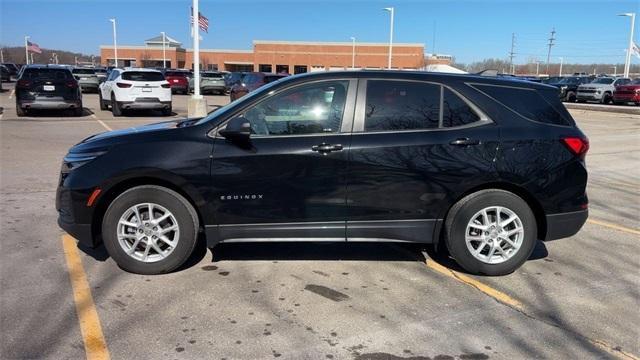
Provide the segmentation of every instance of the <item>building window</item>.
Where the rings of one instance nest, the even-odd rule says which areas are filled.
[[[259,72],[271,73],[272,71],[272,65],[270,64],[259,64]]]
[[[306,73],[308,70],[307,71],[307,66],[303,65],[295,65],[294,68],[294,74]]]
[[[284,73],[289,74],[289,66],[287,65],[276,65],[276,73]]]

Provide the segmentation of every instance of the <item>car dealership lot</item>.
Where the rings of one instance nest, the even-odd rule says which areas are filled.
[[[640,236],[638,228],[640,209],[640,115],[573,110],[572,114],[592,142],[587,159],[589,170],[590,222],[573,238],[538,244],[531,259],[513,275],[489,278],[464,275],[453,263],[417,246],[389,244],[231,244],[197,252],[188,266],[178,272],[160,276],[139,276],[120,271],[102,248],[77,250],[57,226],[54,199],[60,162],[69,147],[91,134],[185,116],[187,96],[174,95],[173,116],[163,118],[159,112],[145,112],[117,118],[99,109],[96,94],[84,94],[85,117],[74,117],[51,111],[18,119],[10,90],[1,94],[0,146],[0,211],[2,222],[1,289],[2,358],[82,358],[85,352],[100,354],[103,340],[112,358],[180,358],[389,359],[563,358],[606,357],[632,359],[640,355],[638,332],[640,296],[638,291]],[[227,103],[228,96],[207,96],[209,106]],[[77,252],[81,259],[80,267],[71,260]],[[85,275],[91,292],[81,289]],[[91,309],[97,309],[97,318],[91,318]],[[84,322],[81,331],[78,314]]]

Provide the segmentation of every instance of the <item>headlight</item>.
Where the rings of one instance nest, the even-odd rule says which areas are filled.
[[[638,94],[640,94],[640,87],[639,89],[635,89],[635,93]]]
[[[100,156],[107,152],[105,151],[101,151],[97,152],[77,153],[69,153],[65,156],[63,160],[68,170],[72,170],[77,168],[90,162]]]
[[[596,92],[598,94],[600,94],[602,91],[603,90],[597,89]]]

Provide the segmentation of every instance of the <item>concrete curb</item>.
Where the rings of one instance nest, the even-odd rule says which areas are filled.
[[[640,106],[622,105],[609,105],[595,104],[573,103],[564,103],[565,107],[572,110],[580,110],[597,111],[613,113],[640,115]]]

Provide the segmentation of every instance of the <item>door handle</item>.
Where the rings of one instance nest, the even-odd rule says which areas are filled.
[[[319,145],[312,146],[311,150],[314,151],[325,154],[334,151],[341,151],[343,148],[341,144],[335,144],[335,145],[323,143]]]
[[[481,141],[468,138],[459,138],[450,142],[451,145],[461,146],[478,145],[481,143],[479,142]]]

